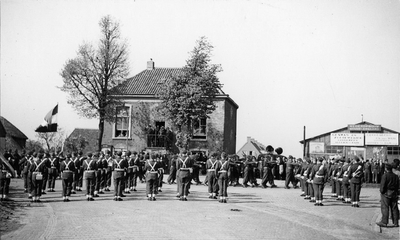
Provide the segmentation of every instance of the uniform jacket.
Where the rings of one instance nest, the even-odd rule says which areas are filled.
[[[361,180],[364,175],[363,172],[363,168],[361,164],[359,163],[353,163],[355,164],[351,165],[349,172],[349,178],[351,183],[360,184],[362,183]]]

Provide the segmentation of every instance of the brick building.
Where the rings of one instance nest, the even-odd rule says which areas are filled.
[[[399,132],[394,131],[375,124],[364,121],[356,124],[350,124],[345,127],[316,136],[300,141],[301,144],[305,144],[305,156],[323,156],[327,155],[331,156],[338,155],[349,157],[354,155],[361,156],[365,159],[371,159],[371,158],[384,160],[388,158],[389,162],[396,158],[400,158]]]
[[[162,151],[170,150],[174,152],[178,151],[174,143],[176,139],[174,136],[175,129],[172,125],[159,110],[161,101],[156,97],[162,85],[169,81],[172,76],[182,74],[183,70],[180,68],[156,68],[153,61],[147,62],[147,69],[121,83],[117,88],[119,94],[114,96],[122,101],[124,105],[117,108],[117,115],[114,123],[106,123],[104,129],[103,142],[104,148],[111,148],[124,151],[127,149],[131,151],[139,151],[143,150]],[[193,152],[202,152],[206,154],[212,150],[217,150],[224,151],[228,153],[235,153],[236,143],[236,135],[237,113],[238,105],[226,94],[221,89],[215,99],[217,108],[207,119],[203,119],[193,125],[193,137],[190,141],[189,146],[189,150]],[[161,135],[159,131],[153,131],[148,129],[163,129],[166,133]]]

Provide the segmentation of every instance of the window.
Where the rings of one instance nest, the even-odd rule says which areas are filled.
[[[400,147],[387,147],[387,154],[390,155],[400,155]]]
[[[206,139],[207,128],[206,130],[207,119],[206,118],[202,118],[198,120],[195,120],[193,123],[193,139]]]
[[[130,121],[130,107],[128,106],[124,106],[120,107],[117,107],[117,112],[116,116],[115,125],[114,137],[121,138],[127,138],[129,137]]]
[[[337,154],[341,154],[345,151],[343,151],[343,146],[326,146],[326,153]]]

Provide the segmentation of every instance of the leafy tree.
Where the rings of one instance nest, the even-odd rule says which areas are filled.
[[[42,143],[36,140],[34,140],[28,139],[26,142],[25,147],[26,148],[24,148],[26,152],[34,151],[35,152],[42,152],[44,151]]]
[[[63,85],[60,89],[69,94],[68,104],[71,104],[80,115],[89,118],[99,118],[98,151],[101,147],[105,121],[113,121],[115,116],[115,107],[121,103],[117,99],[109,97],[113,94],[112,90],[122,80],[126,78],[129,72],[127,56],[127,45],[125,41],[121,41],[119,23],[115,21],[109,16],[105,16],[100,20],[99,24],[101,31],[101,37],[96,50],[92,45],[87,43],[80,46],[76,58],[68,60],[62,70],[61,75],[63,79]]]
[[[193,122],[205,118],[215,110],[216,106],[214,102],[214,98],[219,92],[222,86],[217,76],[218,72],[222,71],[220,65],[211,64],[211,58],[213,47],[204,35],[196,43],[194,48],[189,54],[189,58],[183,68],[183,73],[176,76],[172,76],[158,96],[162,101],[162,106],[167,117],[177,128],[177,141],[176,145],[180,148],[187,148],[190,137],[191,138]]]

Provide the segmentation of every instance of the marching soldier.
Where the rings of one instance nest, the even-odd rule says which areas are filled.
[[[216,168],[218,161],[216,158],[218,154],[215,152],[213,152],[208,160],[207,159],[206,165],[208,182],[208,186],[209,198],[217,199],[216,195],[217,191],[216,187],[217,183],[217,179]]]
[[[189,193],[190,182],[191,180],[191,175],[193,163],[189,156],[188,155],[186,150],[184,150],[181,155],[182,156],[178,158],[177,163],[177,174],[178,178],[177,182],[179,193],[178,192],[181,201],[187,201],[187,197]]]
[[[269,154],[268,154],[263,162],[263,168],[264,168],[263,172],[262,187],[266,188],[268,183],[270,184],[271,188],[277,187],[274,183],[274,181],[273,170],[277,163],[277,162],[273,160],[273,156]]]
[[[93,154],[89,152],[88,154],[87,152],[87,157],[83,162],[84,177],[86,186],[86,193],[87,201],[94,201],[94,197],[93,199],[95,186],[95,181],[96,175],[95,177],[95,172],[97,169],[96,161],[92,158]]]
[[[352,207],[359,207],[359,199],[361,190],[362,178],[364,174],[363,173],[363,168],[361,164],[360,165],[360,160],[357,156],[353,156],[353,164],[350,168],[349,173],[350,184],[351,194]]]
[[[32,202],[40,202],[40,198],[42,193],[43,179],[43,174],[49,166],[46,166],[46,161],[43,160],[43,154],[41,153],[37,156],[35,152],[34,157],[34,161],[29,170],[30,170],[32,179]]]
[[[60,167],[62,182],[62,193],[63,201],[66,202],[70,202],[69,198],[71,194],[73,179],[74,181],[74,172],[76,172],[76,170],[74,162],[71,158],[71,154],[67,154],[66,158],[65,160],[61,162]]]
[[[294,161],[293,156],[290,155],[287,162],[286,163],[286,174],[285,185],[285,189],[290,189],[289,184],[291,182],[294,188],[298,188],[296,182],[295,183],[294,172],[294,167],[299,164],[294,163]]]
[[[123,158],[122,157],[122,152],[118,152],[117,155],[113,161],[114,161],[113,168],[114,190],[114,201],[123,201],[122,196],[124,178],[126,169],[128,166],[127,161]]]
[[[317,164],[312,168],[311,177],[313,184],[315,195],[315,206],[323,206],[322,202],[323,198],[323,193],[324,185],[327,179],[328,173],[328,169],[324,166],[323,162],[323,158],[319,158]]]
[[[157,194],[158,176],[159,163],[157,161],[157,156],[152,154],[145,164],[146,178],[146,193],[149,201],[156,201],[155,195]]]
[[[242,184],[245,188],[249,186],[247,183],[250,182],[253,184],[253,176],[254,173],[253,168],[256,163],[257,165],[257,162],[253,161],[253,157],[250,155],[249,154],[246,158],[246,160],[244,163],[245,167],[244,172],[243,182]],[[255,185],[251,185],[253,186]]]
[[[221,192],[220,193],[220,198],[219,202],[223,203],[227,203],[227,198],[228,196],[227,191],[229,180],[228,174],[231,163],[229,159],[227,159],[226,153],[223,152],[221,155],[221,160],[217,162],[216,170],[217,174],[219,188]]]
[[[55,192],[54,187],[55,189],[55,182],[59,174],[58,172],[60,168],[60,161],[59,159],[54,152],[49,156],[48,160],[50,165],[50,167],[48,170],[48,192]]]

